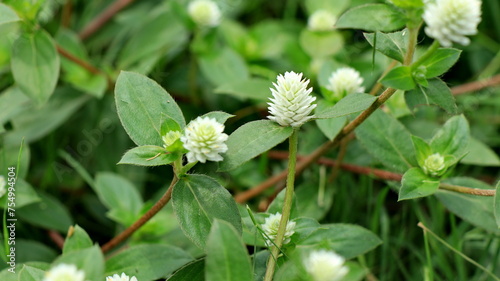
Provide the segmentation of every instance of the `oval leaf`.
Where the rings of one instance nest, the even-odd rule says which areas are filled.
[[[118,164],[129,164],[143,166],[155,166],[166,165],[171,163],[181,156],[176,153],[169,153],[162,147],[151,145],[145,145],[130,149],[124,154]]]
[[[228,151],[224,155],[224,161],[220,163],[219,170],[224,171],[231,170],[239,166],[262,153],[267,151],[282,142],[290,136],[293,131],[293,127],[283,127],[270,120],[260,120],[247,123],[240,127],[230,135],[226,143],[228,147]]]
[[[333,106],[327,107],[321,111],[317,110],[315,116],[318,120],[319,119],[335,118],[359,112],[365,110],[373,104],[378,97],[362,93],[356,93],[354,94],[350,94],[345,97]]]
[[[425,74],[426,78],[432,78],[443,74],[454,65],[460,56],[461,50],[450,48],[440,48],[435,51],[432,55],[423,61],[422,63],[426,68],[426,72]]]
[[[67,253],[92,247],[93,244],[91,239],[84,229],[79,226],[80,225],[75,225],[74,227],[69,230],[66,238],[64,242],[63,253]]]
[[[11,63],[12,73],[17,84],[22,91],[39,105],[46,103],[54,91],[59,75],[60,63],[55,44],[49,34],[43,30],[39,30],[32,34],[23,34],[14,42]]]
[[[384,4],[367,4],[365,5],[357,6],[345,12],[338,20],[336,24],[336,28],[347,28],[360,29],[368,31],[375,31],[390,32],[404,27],[406,23],[406,19],[405,15],[388,5]]]
[[[424,87],[420,86],[410,91],[405,92],[405,99],[407,104],[409,108],[414,109],[419,106],[426,105],[436,105],[447,111],[448,113],[453,114],[457,113],[458,109],[453,96],[449,87],[441,80],[436,78],[428,80],[428,86]]]
[[[431,149],[435,152],[441,153],[441,155],[453,155],[458,159],[462,158],[465,153],[467,153],[467,150],[469,143],[470,136],[469,131],[469,125],[466,119],[463,115],[458,115],[460,116],[455,116],[449,119],[439,131],[435,134],[430,143]]]
[[[208,237],[206,250],[205,275],[207,281],[253,281],[252,267],[248,253],[240,235],[232,225],[224,221],[216,219],[213,224],[210,233]]]
[[[115,90],[115,97],[118,114],[123,126],[130,137],[137,145],[155,145],[160,146],[164,144],[161,137],[161,126],[166,115],[167,116],[177,122],[182,128],[185,127],[185,121],[181,110],[173,99],[159,84],[143,75],[135,73],[122,71],[117,80]]]
[[[172,202],[175,213],[180,225],[186,236],[190,238],[199,248],[204,248],[214,219],[218,219],[226,221],[230,223],[241,233],[242,229],[241,218],[236,204],[230,193],[216,181],[208,176],[200,175],[188,175],[179,180],[175,186],[172,195]]]
[[[380,32],[372,33],[365,33],[364,35],[367,40],[375,49],[388,57],[396,60],[402,63],[404,61],[404,57],[406,53],[406,49],[408,38],[409,32],[405,31],[400,31],[392,33],[384,33]]]
[[[412,75],[412,71],[411,67],[407,66],[400,66],[394,68],[387,73],[380,81],[384,86],[402,90],[404,91],[414,89],[416,85]]]
[[[418,198],[428,196],[434,194],[438,190],[440,182],[437,180],[429,177],[419,168],[412,168],[403,175],[401,188],[400,188],[398,201],[403,200]]]

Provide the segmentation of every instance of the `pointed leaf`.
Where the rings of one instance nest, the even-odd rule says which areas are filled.
[[[135,73],[122,71],[117,80],[115,90],[115,97],[118,114],[123,126],[130,137],[137,145],[155,145],[159,146],[163,145],[161,133],[161,126],[166,115],[176,121],[182,128],[185,127],[185,121],[182,113],[175,101],[159,84],[143,75]]]
[[[482,142],[475,138],[471,137],[469,143],[469,147],[465,150],[468,151],[467,155],[459,162],[466,164],[481,166],[489,166],[500,167],[500,159],[498,155],[492,149]]]
[[[404,91],[414,89],[416,86],[415,82],[413,78],[412,71],[411,67],[407,66],[400,66],[392,69],[383,77],[380,81],[384,86],[402,90]]]
[[[203,258],[201,259],[195,260],[191,262],[184,265],[172,275],[165,281],[205,281],[204,275],[205,267],[205,259]]]
[[[180,155],[176,153],[169,153],[162,147],[150,145],[145,145],[133,148],[127,151],[122,157],[118,164],[129,164],[141,166],[155,166],[166,165],[171,163],[180,157]]]
[[[285,140],[292,134],[293,128],[291,127],[283,127],[270,120],[260,120],[247,123],[240,127],[230,135],[226,143],[228,147],[228,151],[223,155],[224,161],[220,163],[219,170],[224,171],[231,170],[239,166],[262,153],[267,151]]]
[[[70,252],[89,248],[93,246],[92,240],[91,239],[84,229],[79,226],[80,225],[76,225],[70,229],[64,242],[63,253],[65,254]]]
[[[422,65],[426,67],[426,73],[425,78],[432,78],[443,74],[451,68],[456,62],[460,56],[461,50],[450,48],[440,48],[434,52],[431,56],[423,61]]]
[[[45,275],[45,271],[42,270],[37,268],[26,265],[23,265],[23,266],[19,273],[19,281],[38,281],[44,279]]]
[[[400,188],[398,201],[423,197],[431,195],[435,193],[439,187],[439,181],[426,175],[420,168],[412,168],[403,175],[401,188]]]
[[[59,76],[60,63],[54,42],[48,33],[41,29],[32,34],[23,34],[14,42],[11,63],[12,73],[17,84],[22,91],[39,105],[45,104],[53,93]]]
[[[215,111],[204,114],[203,116],[200,117],[207,117],[215,119],[218,122],[222,124],[223,124],[230,118],[234,117],[236,115],[229,114],[225,112],[219,111]]]
[[[415,152],[417,161],[420,167],[423,167],[424,163],[428,156],[432,154],[432,151],[428,143],[422,139],[416,136],[411,136]]]
[[[414,89],[409,91],[405,93],[405,99],[410,109],[414,109],[419,106],[426,105],[437,105],[451,114],[456,114],[458,110],[455,100],[453,96],[449,87],[441,80],[436,78],[428,80],[428,87],[419,86]]]
[[[366,109],[372,105],[376,101],[377,97],[371,95],[360,93],[350,94],[343,98],[339,102],[332,106],[328,107],[321,111],[316,111],[315,117],[318,119],[334,118],[348,115],[362,111]]]
[[[435,134],[430,143],[433,152],[437,152],[443,155],[452,155],[458,158],[462,158],[465,153],[467,153],[467,150],[469,143],[470,136],[469,131],[469,127],[468,123],[466,119],[463,115],[458,115],[460,116],[455,116],[449,119],[439,131]]]
[[[194,175],[187,175],[179,180],[175,186],[172,195],[172,201],[174,210],[178,221],[185,234],[200,248],[205,248],[207,238],[214,220],[215,219],[224,220],[230,223],[241,233],[242,229],[241,219],[238,209],[234,200],[230,193],[215,180],[205,175]]]
[[[357,6],[345,12],[338,20],[336,24],[336,28],[347,28],[360,29],[368,31],[375,31],[390,32],[402,28],[406,23],[406,19],[405,15],[389,5],[383,4],[367,4],[365,5]]]
[[[378,51],[390,58],[394,59],[402,63],[404,61],[404,57],[406,53],[406,49],[408,38],[408,34],[407,30],[397,31],[399,32],[389,33],[378,32],[374,33],[364,33],[365,37],[369,43],[373,47]],[[376,38],[374,37],[376,33]]]
[[[253,281],[253,276],[252,267],[248,253],[240,235],[232,225],[227,222],[221,220],[215,219],[207,241],[206,254],[207,252],[206,261],[205,276],[207,281]]]

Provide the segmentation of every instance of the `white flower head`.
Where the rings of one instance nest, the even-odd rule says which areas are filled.
[[[338,101],[344,97],[349,94],[360,93],[364,92],[365,88],[361,86],[363,82],[363,78],[361,77],[359,72],[354,69],[350,67],[343,67],[338,69],[332,73],[328,80],[329,84],[325,87],[329,90],[333,92],[332,100]]]
[[[449,47],[455,42],[463,45],[467,45],[471,42],[466,36],[476,34],[478,25],[481,20],[481,0],[437,0],[433,2],[426,3],[423,18],[428,27],[424,28],[427,35],[439,41],[442,46]]]
[[[106,281],[138,281],[136,277],[135,276],[131,277],[128,276],[124,273],[122,273],[121,276],[117,274],[115,274],[112,276],[110,276],[106,277]]]
[[[265,238],[265,242],[268,247],[272,246],[275,239],[277,235],[281,218],[282,217],[281,213],[277,212],[276,214],[272,214],[266,218],[262,228],[265,233],[268,237]],[[283,245],[287,244],[291,241],[290,237],[295,233],[294,229],[297,223],[288,221],[286,226],[285,233],[283,241]]]
[[[223,133],[224,125],[209,117],[199,117],[189,123],[185,130],[184,134],[181,138],[184,147],[189,151],[186,155],[189,163],[198,161],[204,163],[208,160],[211,161],[222,161],[223,157],[218,153],[225,153],[228,149],[226,144],[224,143],[228,138],[227,134]]]
[[[443,175],[447,169],[444,157],[441,154],[437,153],[433,153],[435,154],[430,155],[425,159],[424,164],[422,168],[423,170],[427,175],[434,176],[434,177]]]
[[[190,16],[194,22],[201,26],[212,27],[219,25],[221,18],[221,12],[219,8],[215,2],[208,0],[195,0],[190,3],[188,7],[188,12]]]
[[[322,250],[318,250],[310,253],[308,257],[302,262],[306,270],[314,281],[340,281],[348,273],[348,269],[345,265],[344,267],[345,259],[334,252],[330,251]]]
[[[76,266],[72,264],[60,264],[52,268],[47,272],[46,273],[44,278],[43,281],[84,281],[85,277],[85,275],[84,271],[80,270],[78,270]]]
[[[308,19],[308,28],[313,31],[329,31],[334,29],[334,26],[336,21],[336,17],[330,12],[326,10],[316,10]]]
[[[0,198],[3,197],[3,196],[6,192],[7,191],[6,186],[6,181],[4,177],[5,176],[0,175]]]
[[[307,88],[309,81],[310,80],[302,79],[302,73],[296,73],[291,71],[277,77],[277,83],[273,83],[275,88],[271,88],[273,98],[270,98],[269,109],[270,116],[267,117],[283,126],[301,127],[300,126],[314,117],[309,115],[316,106],[316,104],[311,104],[317,99],[311,95],[312,88]]]

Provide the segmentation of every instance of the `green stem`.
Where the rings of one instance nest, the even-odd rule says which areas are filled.
[[[290,216],[293,199],[294,189],[295,172],[296,160],[298,141],[298,130],[296,127],[289,139],[289,155],[288,172],[286,189],[285,194],[284,203],[282,211],[282,215],[276,238],[274,242],[275,245],[271,247],[271,254],[269,258],[267,263],[267,267],[265,276],[264,281],[272,281],[276,265],[276,261],[281,247],[283,243],[283,239],[286,231],[286,227]]]
[[[429,244],[427,231],[424,230],[424,234],[423,232],[424,238],[425,250],[427,262],[427,271],[426,269],[424,273],[425,279],[427,281],[433,281],[432,261],[431,257],[430,248]]]
[[[404,60],[404,65],[410,65],[412,62],[416,47],[417,43],[418,32],[420,28],[421,24],[419,24],[419,25],[415,27],[409,28],[409,39],[407,49]]]
[[[419,66],[435,52],[439,47],[440,46],[438,41],[436,39],[433,43],[425,53],[416,61],[412,64],[412,67],[415,68]]]

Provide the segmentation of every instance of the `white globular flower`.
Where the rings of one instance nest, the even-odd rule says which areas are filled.
[[[275,88],[271,88],[273,98],[270,98],[269,109],[270,116],[268,116],[269,119],[278,123],[283,126],[299,127],[306,122],[313,118],[310,114],[317,105],[312,103],[317,99],[311,95],[312,88],[307,88],[309,81],[310,80],[302,79],[302,73],[296,73],[291,71],[277,77],[277,83],[273,83]]]
[[[467,45],[471,42],[466,36],[477,34],[477,27],[481,19],[481,0],[437,0],[433,2],[426,3],[423,18],[428,27],[424,28],[427,35],[439,41],[442,46],[449,47],[455,42],[463,45]]]
[[[430,155],[425,159],[424,164],[422,168],[425,173],[430,176],[434,177],[443,175],[447,168],[446,166],[445,159],[442,155],[438,153],[433,153],[435,154]]]
[[[334,93],[330,100],[337,101],[349,94],[360,93],[364,92],[365,88],[361,86],[363,82],[363,78],[361,77],[359,72],[354,69],[350,67],[343,67],[338,69],[332,73],[328,80],[329,84],[325,87]]]
[[[7,190],[6,189],[6,182],[4,176],[0,175],[0,199],[5,194]]]
[[[228,138],[227,134],[223,133],[224,125],[221,124],[214,119],[209,117],[198,117],[198,118],[190,122],[186,128],[184,134],[181,138],[184,148],[188,150],[187,157],[189,164],[198,161],[204,163],[208,160],[211,161],[222,161],[223,157],[218,153],[225,153],[228,148],[225,142]]]
[[[47,272],[46,273],[44,278],[43,281],[84,281],[85,277],[84,271],[78,269],[75,265],[71,264],[60,264],[52,268]]]
[[[334,26],[336,21],[336,17],[330,12],[326,10],[317,10],[309,17],[308,22],[308,28],[313,31],[329,31],[334,29]]]
[[[272,246],[275,239],[277,235],[281,218],[282,217],[281,213],[277,212],[276,214],[272,214],[266,218],[262,228],[267,237],[265,237],[265,242],[268,247]],[[288,244],[291,240],[291,236],[295,233],[294,229],[297,223],[288,221],[287,223],[283,240],[283,245]]]
[[[195,0],[190,3],[188,7],[188,12],[190,16],[194,22],[201,26],[212,27],[219,25],[221,18],[221,12],[219,8],[215,2],[208,0]]]
[[[348,272],[348,268],[344,266],[345,260],[343,257],[331,251],[322,250],[318,250],[310,253],[309,255],[303,262],[304,267],[314,281],[339,281],[343,279]]]
[[[115,274],[112,276],[110,276],[106,277],[106,281],[138,281],[136,277],[134,276],[130,277],[128,276],[124,273],[122,273],[121,276],[117,274]]]

